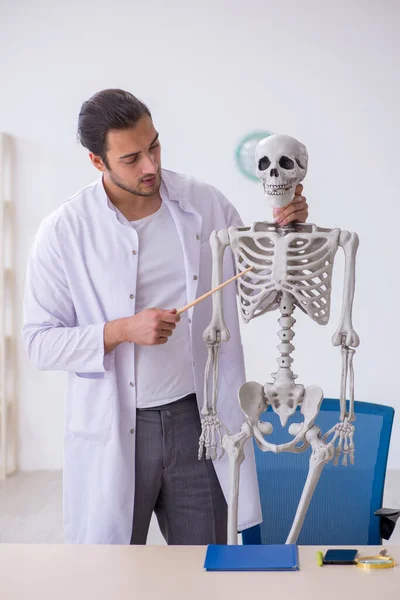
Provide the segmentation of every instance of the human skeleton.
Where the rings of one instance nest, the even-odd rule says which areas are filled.
[[[241,386],[238,393],[240,406],[246,418],[239,432],[231,434],[218,418],[217,409],[218,358],[220,344],[229,340],[230,335],[224,320],[221,289],[213,295],[213,309],[211,322],[202,335],[208,349],[208,359],[205,372],[205,393],[202,411],[202,429],[199,445],[199,459],[205,451],[206,458],[216,459],[228,452],[230,465],[230,495],[228,505],[228,544],[237,544],[238,498],[240,466],[244,459],[244,443],[253,436],[257,445],[264,452],[302,452],[311,447],[309,471],[293,523],[286,543],[295,543],[299,535],[308,507],[324,466],[333,458],[336,466],[342,454],[342,464],[354,463],[354,387],[353,356],[360,341],[352,326],[352,310],[355,282],[355,265],[358,242],[357,234],[337,229],[325,229],[312,224],[298,224],[281,227],[276,223],[256,222],[248,227],[231,227],[227,230],[214,231],[210,238],[213,261],[213,288],[222,283],[224,251],[229,245],[233,253],[238,274],[250,267],[254,268],[238,279],[238,294],[242,318],[245,323],[272,310],[280,309],[278,370],[272,375],[273,382],[263,384],[248,382]],[[343,301],[340,324],[332,339],[333,344],[342,348],[342,370],[340,400],[340,422],[324,435],[314,423],[319,412],[323,397],[323,390],[315,385],[307,387],[294,382],[297,377],[291,370],[295,319],[293,315],[295,308],[299,308],[318,324],[327,325],[330,314],[331,282],[334,257],[339,246],[343,248],[345,256],[345,267]],[[307,174],[308,154],[304,145],[289,136],[273,135],[261,141],[256,148],[257,175],[263,184],[265,195],[271,207],[284,207],[293,199],[296,187]],[[272,424],[258,420],[269,404],[278,415],[283,428],[299,406],[304,417],[304,422],[291,424],[288,430],[293,440],[284,444],[270,444],[264,437],[273,432]],[[346,399],[348,378],[349,382],[349,405]],[[210,397],[210,375],[212,380],[212,389]]]

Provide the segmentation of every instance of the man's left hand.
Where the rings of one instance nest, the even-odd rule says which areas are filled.
[[[305,197],[302,195],[303,187],[300,183],[296,188],[294,198],[288,205],[283,208],[273,208],[273,215],[275,220],[281,227],[295,221],[303,223],[307,221],[308,215],[308,205]]]

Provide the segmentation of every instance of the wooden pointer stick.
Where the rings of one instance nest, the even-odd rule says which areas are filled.
[[[176,314],[180,315],[181,314],[194,306],[200,302],[216,292],[224,287],[228,284],[242,276],[254,268],[252,266],[237,274],[224,282],[213,289],[207,292],[190,303],[179,309]]]

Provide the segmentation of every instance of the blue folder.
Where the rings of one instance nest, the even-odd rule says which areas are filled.
[[[298,562],[298,549],[296,545],[290,544],[283,545],[208,545],[204,566],[207,571],[296,571],[299,569]]]

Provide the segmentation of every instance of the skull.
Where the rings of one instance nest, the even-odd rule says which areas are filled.
[[[283,207],[290,203],[294,198],[296,186],[305,178],[307,172],[308,156],[307,150],[305,146],[295,139],[289,136],[280,134],[274,134],[260,141],[256,147],[255,154],[257,170],[256,171],[257,177],[262,181],[266,198],[270,207]]]

